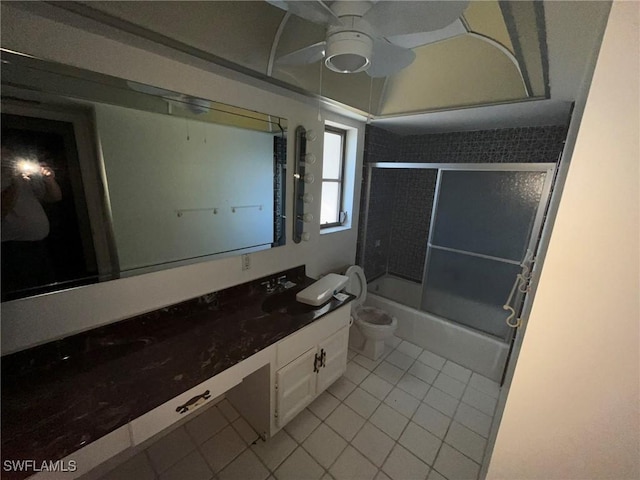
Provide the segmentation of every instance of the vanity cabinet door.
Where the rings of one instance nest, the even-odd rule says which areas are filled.
[[[318,345],[319,356],[322,359],[320,368],[318,373],[316,393],[318,395],[339,378],[346,371],[349,329],[348,331],[348,327],[344,327]]]
[[[298,413],[308,405],[316,395],[316,373],[314,370],[314,365],[317,351],[314,347],[295,360],[276,372],[276,422],[279,427],[283,426],[287,423]]]

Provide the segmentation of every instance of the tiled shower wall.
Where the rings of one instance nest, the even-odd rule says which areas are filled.
[[[371,191],[368,207],[365,187],[362,192],[357,262],[363,266],[368,279],[376,278],[387,272],[411,280],[421,282],[424,266],[429,228],[435,190],[436,170],[380,169],[373,168],[372,172]],[[556,162],[562,151],[567,131],[567,126],[524,127],[451,133],[402,136],[368,125],[365,137],[365,169],[363,177],[363,188],[367,183],[366,163],[383,162],[438,163],[523,163]],[[366,245],[362,245],[366,221]]]
[[[366,254],[364,266],[365,274],[369,280],[380,276],[386,273],[390,249],[392,216],[394,211],[393,205],[396,189],[398,170],[373,169],[371,177],[371,191],[376,193],[370,197],[368,206],[366,203],[366,195],[362,195],[361,210],[363,212],[362,208],[367,208],[367,212],[361,214],[358,242],[358,253],[357,258],[361,259],[360,252],[360,243],[364,237],[364,228],[365,220],[367,225],[366,246]],[[364,265],[359,259],[358,264]],[[364,175],[369,174],[366,169]]]
[[[393,209],[387,268],[390,273],[412,280],[420,282],[423,276],[425,257],[436,183],[437,170],[404,169],[397,170],[396,187],[393,203]]]
[[[556,162],[563,148],[568,127],[562,126],[546,126],[544,127],[525,127],[425,135],[416,135],[401,137],[400,158],[401,162],[456,163],[539,163]]]
[[[393,210],[392,205],[395,197],[397,170],[391,170],[373,169],[370,190],[376,194],[369,199],[367,206],[367,187],[369,170],[364,165],[360,204],[360,216],[356,262],[364,268],[367,279],[373,279],[386,273],[389,253],[390,229]],[[368,126],[365,133],[365,150],[364,159],[365,163],[398,161],[399,156],[400,136],[379,128]],[[367,225],[367,235],[365,241],[365,225]],[[364,251],[366,251],[366,258],[363,262]],[[367,242],[365,247],[362,242]]]

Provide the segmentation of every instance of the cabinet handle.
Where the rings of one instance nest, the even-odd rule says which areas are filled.
[[[318,366],[318,362],[320,361],[320,357],[319,359],[318,354],[315,354],[314,357],[314,368],[313,372],[316,373],[319,371]]]
[[[187,401],[185,404],[180,406],[176,408],[176,412],[182,414],[188,412],[190,408],[194,406],[202,400],[206,400],[210,398],[210,391],[206,390],[204,393],[196,396]]]
[[[325,349],[321,349],[321,365],[322,367],[326,367],[326,351],[323,350]]]

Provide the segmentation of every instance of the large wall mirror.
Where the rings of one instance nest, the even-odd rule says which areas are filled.
[[[10,300],[230,255],[240,255],[285,244],[284,214],[287,122],[283,118],[240,108],[2,50],[2,301]]]

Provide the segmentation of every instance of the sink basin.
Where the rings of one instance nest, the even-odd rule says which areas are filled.
[[[293,315],[298,315],[316,311],[324,307],[325,306],[313,306],[301,303],[296,300],[296,295],[300,289],[291,289],[280,293],[276,293],[271,295],[265,299],[262,305],[262,310],[266,313],[275,313]]]

